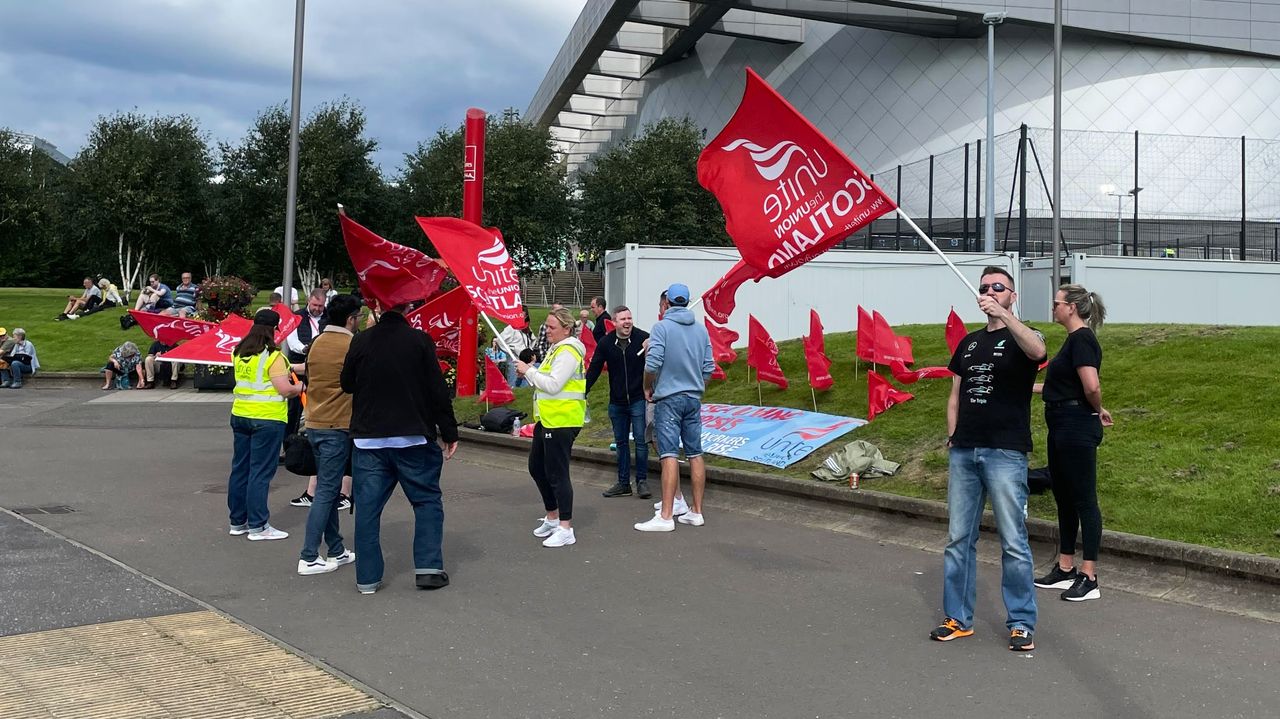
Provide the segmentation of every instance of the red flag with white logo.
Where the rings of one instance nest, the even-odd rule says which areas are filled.
[[[455,356],[459,355],[461,328],[463,320],[471,303],[465,288],[459,286],[436,297],[420,307],[405,315],[405,319],[415,328],[427,332],[436,344],[437,354]]]
[[[711,318],[721,324],[726,324],[736,305],[736,293],[739,287],[749,280],[757,282],[767,276],[740,259],[727,273],[702,295],[704,312]]]
[[[814,390],[827,390],[833,385],[833,379],[830,372],[831,361],[825,354],[824,330],[817,311],[811,308],[810,319],[810,331],[803,341],[808,370],[809,382]]]
[[[720,201],[726,220],[726,229],[747,264],[773,278],[798,267],[897,206],[845,154],[749,67],[744,94],[738,109],[723,130],[703,149],[698,162],[698,180]]]
[[[418,250],[389,241],[364,227],[344,214],[340,214],[339,218],[347,251],[355,268],[361,293],[367,300],[375,300],[385,309],[435,296],[448,271],[441,263]]]
[[[217,327],[216,323],[199,320],[145,312],[131,309],[127,312],[133,316],[141,330],[148,336],[162,344],[171,346],[187,340],[193,339]]]
[[[868,421],[872,420],[878,415],[895,405],[913,399],[914,395],[910,393],[896,389],[884,378],[873,371],[868,371]]]
[[[910,338],[896,335],[887,321],[877,310],[872,312],[873,325],[874,347],[878,363],[889,364],[895,360],[908,364],[914,364],[913,351],[913,344]]]
[[[889,363],[894,379],[903,384],[913,384],[923,379],[946,378],[954,375],[947,367],[939,366],[922,368],[915,370],[909,370],[900,360],[894,360]]]
[[[229,366],[233,364],[233,352],[253,326],[253,321],[232,313],[213,328],[173,349],[157,356],[164,361],[197,364]],[[286,306],[279,304],[271,308],[281,315],[281,320],[274,333],[273,339],[278,347],[283,347],[285,339],[302,320]]]
[[[731,364],[738,358],[738,353],[731,347],[739,338],[738,333],[727,327],[721,327],[704,318],[704,323],[707,329],[713,351],[713,358],[715,362],[727,362]]]
[[[753,315],[749,315],[748,366],[757,369],[757,379],[774,383],[783,389],[787,389],[789,383],[778,363],[778,349],[776,344],[763,326]]]
[[[964,338],[968,333],[967,329],[963,322],[952,307],[947,319],[945,330],[945,339],[948,349],[951,354],[955,353],[956,349]]]
[[[857,309],[856,357],[870,363],[877,363],[877,357],[875,351],[875,335],[874,324],[871,314],[859,305]]]
[[[428,218],[416,217],[417,221],[457,279],[467,290],[477,308],[497,317],[507,324],[519,329],[525,327],[519,280],[498,228],[485,228],[460,218],[438,217]]]
[[[477,398],[477,402],[487,402],[498,405],[506,404],[515,401],[515,394],[507,382],[503,374],[491,358],[485,356],[485,389]]]

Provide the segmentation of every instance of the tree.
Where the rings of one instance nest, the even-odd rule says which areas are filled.
[[[351,272],[337,217],[337,204],[342,202],[357,219],[382,212],[386,204],[386,186],[371,156],[378,144],[365,136],[366,120],[363,109],[355,102],[345,99],[319,106],[300,128],[297,211],[295,225],[295,283],[309,290],[317,285],[320,274],[349,276]],[[260,113],[250,131],[238,146],[220,145],[223,182],[216,196],[224,220],[221,228],[227,241],[236,243],[241,266],[233,268],[268,287],[280,283],[286,214],[289,117],[283,106],[273,106]]]
[[[558,159],[549,130],[523,121],[514,110],[507,110],[500,118],[488,117],[486,125],[485,194],[482,224],[499,228],[516,265],[525,268],[557,264],[567,254],[572,228],[571,188],[566,182],[564,164]],[[407,213],[424,216],[460,216],[462,208],[462,173],[464,157],[464,133],[461,125],[451,130],[441,128],[429,142],[419,144],[415,152],[405,156],[406,165],[399,182],[400,201]],[[411,238],[398,220],[390,239],[422,248],[424,238],[415,223],[408,226],[416,236]]]
[[[668,245],[699,245],[726,246],[732,244],[725,231],[723,214],[715,198],[698,184],[696,166],[701,147],[701,130],[687,119],[666,119],[647,126],[641,134],[622,142],[595,158],[593,166],[579,174],[578,237],[584,252],[594,257],[629,243]]]
[[[0,129],[0,247],[5,248],[5,255],[18,261],[0,262],[0,286],[65,284],[76,279],[65,274],[77,272],[65,258],[66,248],[60,226],[65,205],[67,173],[65,168],[42,151],[7,130]]]
[[[208,228],[208,195],[213,166],[209,148],[195,120],[185,115],[145,117],[137,113],[122,113],[97,119],[86,145],[71,163],[77,224],[82,229],[88,247],[102,252],[115,249],[123,290],[130,291],[148,267],[172,273],[189,258],[192,250],[203,245]]]

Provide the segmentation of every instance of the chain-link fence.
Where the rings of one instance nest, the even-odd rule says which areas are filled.
[[[1065,130],[1062,134],[1062,236],[1065,252],[1280,261],[1280,142],[1254,139]],[[978,141],[905,165],[877,170],[874,180],[944,249],[978,251],[982,245],[986,183],[984,142]],[[995,138],[995,238],[998,251],[1018,251],[1025,256],[1048,255],[1052,250],[1052,130],[1024,127]],[[846,247],[920,249],[924,243],[903,223],[891,214],[848,240]]]

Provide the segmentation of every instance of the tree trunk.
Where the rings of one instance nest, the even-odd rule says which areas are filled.
[[[139,250],[136,260],[133,255],[133,245],[125,241],[125,232],[120,232],[118,236],[118,258],[123,294],[126,302],[131,302],[132,290],[137,282],[143,264],[145,260],[145,249]]]
[[[302,289],[301,291],[300,302],[305,304],[305,299],[311,291],[319,286],[319,272],[316,268],[314,256],[311,256],[305,266],[300,265],[296,267],[295,274],[296,280]]]

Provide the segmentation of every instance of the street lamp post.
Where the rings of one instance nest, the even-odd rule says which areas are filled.
[[[1117,197],[1117,254],[1121,256],[1125,255],[1122,237],[1123,209],[1123,198],[1130,197],[1136,198],[1137,194],[1144,188],[1140,187],[1135,187],[1123,192],[1117,190],[1116,186],[1112,184],[1104,184],[1099,187],[1100,191],[1109,196]]]
[[[984,236],[984,251],[990,253],[995,252],[995,195],[994,124],[995,102],[994,94],[995,76],[995,26],[1003,23],[1006,17],[1005,12],[984,13],[983,22],[988,26],[988,76],[987,80],[986,171],[987,177],[985,203]]]

